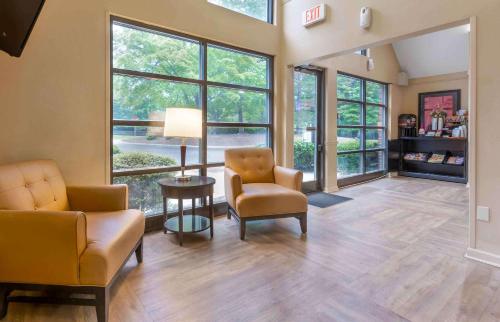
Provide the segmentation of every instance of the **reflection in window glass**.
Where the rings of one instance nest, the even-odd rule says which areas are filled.
[[[208,0],[208,2],[221,6],[226,8],[255,18],[264,21],[271,23],[271,21],[268,21],[268,2],[273,0]]]
[[[268,68],[268,58],[262,56],[258,56],[213,46],[208,46],[208,67],[207,72],[209,81],[261,88],[268,88],[267,70]]]
[[[385,147],[385,130],[381,129],[366,129],[366,149],[382,148]]]
[[[123,120],[152,120],[163,121],[165,109],[168,107],[201,107],[201,90],[199,85],[143,78],[113,75],[113,118]]]
[[[151,32],[128,27],[115,22],[113,25],[113,68],[124,69],[179,77],[200,79],[200,45],[198,41],[193,41],[156,32]]]
[[[111,59],[112,69],[111,85],[112,89],[112,170],[113,182],[129,184],[130,207],[143,210],[148,216],[161,214],[162,210],[162,200],[157,182],[162,177],[176,175],[167,168],[179,166],[181,138],[163,137],[165,109],[170,107],[205,108],[207,131],[202,139],[186,139],[187,150],[186,164],[197,168],[187,173],[199,174],[202,168],[214,162],[223,162],[225,148],[248,146],[268,146],[272,107],[272,85],[270,68],[273,59],[267,56],[234,49],[205,40],[175,35],[169,31],[161,32],[155,27],[136,26],[133,22],[120,18],[113,17],[111,30],[113,38]],[[206,167],[208,174],[217,178],[215,201],[223,200],[223,179],[219,179],[222,167]],[[220,1],[245,7],[253,2],[259,6],[258,0],[243,1]],[[177,211],[177,201],[169,200],[168,206],[170,211]],[[191,208],[190,202],[185,202],[185,208]],[[204,140],[209,141],[205,151]],[[206,152],[207,160],[203,159]]]
[[[366,98],[367,102],[372,103],[381,104],[385,104],[385,98],[386,96],[385,91],[386,85],[378,83],[367,81],[366,84]]]
[[[341,154],[337,156],[337,174],[338,178],[343,178],[351,176],[356,175],[362,174],[363,172],[362,153],[350,153],[348,154]]]
[[[338,158],[338,175],[342,178],[353,176],[358,176],[349,180],[340,181],[340,185],[357,182],[361,182],[366,179],[373,178],[373,176],[364,176],[364,174],[387,170],[386,153],[386,123],[387,103],[386,96],[389,85],[350,75],[343,74],[339,72],[337,76],[337,83],[338,96],[337,100],[338,116],[338,140],[337,144]],[[349,153],[352,151],[358,151],[358,153]]]
[[[208,161],[209,163],[224,162],[224,150],[229,148],[250,147],[264,147],[268,146],[268,132],[267,128],[238,127],[208,127],[208,145],[207,149]]]
[[[303,181],[308,182],[316,179],[316,150],[317,134],[318,90],[317,75],[295,70],[294,75],[294,168],[303,171]]]
[[[180,165],[180,150],[181,138],[163,137],[163,128],[157,127],[117,126],[113,126],[113,169],[117,170],[147,168],[163,167]],[[190,138],[184,142],[187,146],[186,161],[187,165],[200,163],[200,139]]]
[[[337,106],[338,120],[338,125],[360,125],[362,118],[362,109],[361,104],[356,103],[344,102],[339,102]]]
[[[366,125],[373,126],[377,126],[381,127],[385,126],[385,107],[378,106],[374,105],[367,105],[366,116]]]
[[[372,172],[383,171],[385,168],[385,153],[382,151],[375,151],[373,152],[367,152],[366,155],[366,172]]]
[[[214,187],[214,203],[218,203],[226,201],[225,199],[224,182],[224,167],[211,167],[207,169],[207,175],[215,179],[216,183]]]
[[[345,128],[339,128],[337,131],[337,151],[355,151],[361,149],[361,129]]]
[[[267,94],[265,93],[209,86],[208,89],[208,121],[213,122],[226,122],[249,123],[268,123],[269,116],[267,100]]]
[[[337,74],[337,99],[346,99],[360,101],[362,100],[362,83],[360,79],[340,74]]]
[[[163,212],[163,201],[160,187],[158,183],[159,180],[166,177],[173,177],[180,174],[180,172],[168,172],[166,173],[161,173],[142,175],[121,176],[113,178],[113,183],[118,184],[127,184],[129,191],[129,208],[134,209],[140,209],[147,216],[158,214]],[[168,199],[168,212],[174,212],[178,211],[177,204],[177,200]],[[184,172],[189,175],[199,175],[199,170],[189,170]],[[187,209],[192,207],[190,202],[185,202],[183,206]]]

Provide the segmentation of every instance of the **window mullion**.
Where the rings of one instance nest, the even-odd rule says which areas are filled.
[[[201,52],[201,59],[200,59],[202,66],[201,65],[203,83],[202,84],[202,115],[203,119],[202,140],[201,146],[202,164],[204,166],[201,171],[201,175],[205,176],[207,171],[205,166],[206,166],[208,158],[208,147],[207,138],[208,134],[207,131],[208,109],[208,91],[207,80],[208,58],[208,47],[206,42],[203,42],[200,50]]]
[[[363,174],[366,174],[367,167],[366,166],[366,135],[366,129],[367,129],[366,125],[366,121],[367,103],[366,105],[367,97],[367,93],[366,80],[361,80],[362,84],[362,94],[363,104],[362,102],[363,117],[362,126],[363,124],[362,137],[362,162]]]
[[[268,13],[267,22],[271,24],[275,23],[274,22],[274,4],[274,0],[267,0],[268,9]]]

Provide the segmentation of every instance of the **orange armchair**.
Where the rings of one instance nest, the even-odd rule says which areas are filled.
[[[307,198],[301,191],[302,173],[297,170],[275,166],[272,150],[268,148],[240,148],[225,150],[225,194],[229,206],[228,213],[228,218],[235,217],[240,223],[240,238],[244,241],[247,221],[278,218],[295,217],[300,220],[302,233],[307,233]]]
[[[108,315],[109,289],[120,269],[135,251],[138,262],[142,262],[142,243],[145,225],[144,215],[138,210],[128,210],[127,185],[76,187],[66,187],[63,179],[55,163],[49,160],[40,160],[0,166],[0,319],[6,316],[8,302],[16,301],[16,297],[8,296],[13,290],[51,290],[94,295],[96,299],[60,299],[37,298],[37,302],[44,301],[88,305],[96,305],[97,321],[107,321]]]

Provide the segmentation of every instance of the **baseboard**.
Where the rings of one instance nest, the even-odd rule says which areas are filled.
[[[487,252],[472,248],[468,248],[464,256],[466,258],[477,261],[497,267],[500,267],[500,256]]]
[[[324,192],[329,193],[334,193],[340,191],[339,187],[336,184],[335,186],[327,187],[325,187]]]
[[[398,177],[398,172],[396,171],[391,171],[393,172],[388,172],[388,178],[393,178]]]

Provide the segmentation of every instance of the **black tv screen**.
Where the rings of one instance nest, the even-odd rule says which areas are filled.
[[[6,52],[12,56],[20,57],[25,46],[39,14],[44,4],[45,0],[0,0],[0,49]]]

